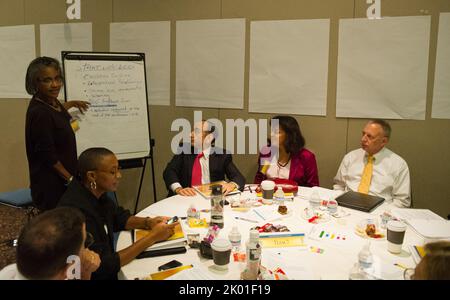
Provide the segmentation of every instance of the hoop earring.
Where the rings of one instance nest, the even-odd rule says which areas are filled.
[[[97,185],[95,181],[91,181],[93,182],[90,182],[90,187],[92,190],[96,190],[97,189]]]

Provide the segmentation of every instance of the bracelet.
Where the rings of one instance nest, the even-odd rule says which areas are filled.
[[[150,230],[151,228],[150,223],[149,225],[150,221],[149,223],[150,220],[150,217],[146,217],[145,220],[145,226],[146,228],[144,229]]]

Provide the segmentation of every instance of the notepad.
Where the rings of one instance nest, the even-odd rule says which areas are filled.
[[[429,242],[436,240],[443,239],[450,239],[450,222],[441,217],[430,210],[426,209],[417,209],[397,208],[392,210],[392,214],[397,218],[407,223],[420,235],[424,238],[424,243]]]
[[[216,184],[222,185],[228,183],[225,181],[218,181],[207,184],[193,186],[193,188],[202,196],[207,199],[210,199],[212,196],[212,192],[211,187],[214,185],[218,185]],[[229,195],[226,196],[240,193],[240,191],[236,188],[234,188],[234,190],[227,194]]]
[[[410,251],[414,261],[417,265],[419,263],[421,259],[425,256],[425,250],[423,246],[414,245],[410,245],[409,248]]]
[[[147,250],[167,249],[171,248],[180,247],[185,245],[187,241],[181,226],[179,223],[178,225],[174,227],[174,234],[165,241],[159,242],[156,243],[146,249]],[[150,233],[152,231],[144,230],[135,230],[135,241],[137,241]]]

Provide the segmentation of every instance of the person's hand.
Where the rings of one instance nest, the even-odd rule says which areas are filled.
[[[227,183],[226,183],[222,185],[222,191],[224,196],[225,196],[229,193],[233,191],[236,187],[236,184],[235,184],[231,182]]]
[[[152,228],[152,232],[156,240],[155,242],[162,241],[164,241],[174,234],[174,229],[179,223],[180,222],[176,222],[169,225],[164,222],[159,222]]]
[[[176,194],[183,196],[195,196],[196,194],[196,193],[195,189],[190,187],[185,188],[181,188],[181,187],[175,190]]]
[[[68,105],[68,108],[66,109],[74,107],[79,109],[79,111],[83,114],[89,108],[90,102],[77,100],[67,101]]]
[[[86,248],[82,250],[82,251],[80,259],[81,265],[81,279],[84,280],[89,280],[91,276],[92,273],[96,271],[99,267],[101,262],[100,256],[95,252]]]
[[[149,228],[147,229],[152,229],[155,225],[162,222],[166,223],[170,218],[171,217],[167,217],[157,216],[159,217],[152,218],[148,218],[149,221],[148,222]]]

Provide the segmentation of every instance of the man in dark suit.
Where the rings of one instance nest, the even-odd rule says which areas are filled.
[[[213,147],[214,137],[214,126],[205,121],[202,121],[195,124],[194,129],[190,134],[191,141],[191,145],[183,145],[181,153],[175,155],[165,168],[163,175],[165,183],[170,195],[178,194],[184,196],[192,196],[196,195],[196,191],[191,187],[195,185],[205,184],[217,181],[225,180],[225,174],[230,182],[227,183],[222,186],[224,196],[236,188],[243,190],[245,183],[245,179],[233,162],[231,154],[226,153],[223,149]]]

